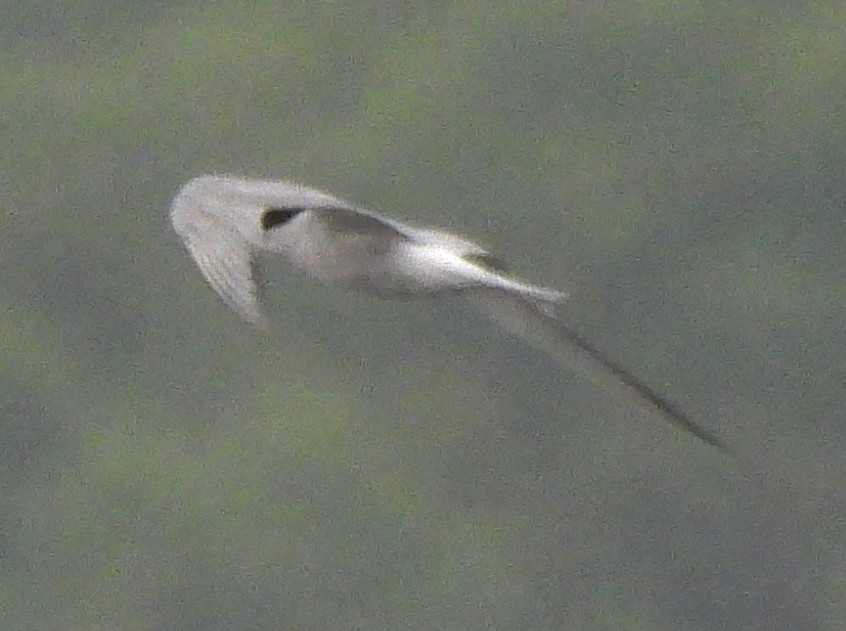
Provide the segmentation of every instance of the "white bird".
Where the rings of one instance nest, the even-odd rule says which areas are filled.
[[[601,387],[618,396],[621,401],[677,425],[710,444],[728,450],[720,439],[688,418],[678,408],[555,318],[556,309],[568,297],[565,293],[528,284],[507,275],[500,261],[484,248],[448,232],[413,227],[363,209],[323,192],[288,182],[206,174],[187,182],[172,201],[171,222],[209,283],[234,311],[255,326],[266,326],[255,255],[264,250],[279,253],[308,274],[324,282],[388,297],[413,297],[449,294],[460,295],[505,329],[574,368]]]

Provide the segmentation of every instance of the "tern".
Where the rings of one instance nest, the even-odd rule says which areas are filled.
[[[203,175],[184,184],[173,201],[170,219],[208,283],[237,314],[256,327],[266,327],[257,255],[263,251],[275,252],[320,281],[389,298],[407,298],[460,295],[502,328],[576,370],[623,402],[686,430],[707,443],[728,451],[721,439],[692,420],[675,405],[563,323],[556,314],[568,294],[522,282],[507,273],[501,261],[484,248],[461,237],[441,230],[414,227],[369,211],[324,192],[290,182],[221,175]]]

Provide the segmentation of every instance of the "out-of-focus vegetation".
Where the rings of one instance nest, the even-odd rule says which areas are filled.
[[[0,626],[5,629],[737,629],[840,629],[846,619],[846,333],[846,101],[846,6],[841,2],[695,2],[691,1],[467,3],[89,2],[10,2],[0,21],[0,147]],[[395,216],[480,238],[531,280],[572,291],[572,324],[737,447],[736,460],[619,407],[568,372],[496,331],[457,304],[393,304],[317,286],[280,264],[272,267],[273,331],[254,335],[206,286],[168,225],[168,204],[181,182],[208,171],[298,179]]]

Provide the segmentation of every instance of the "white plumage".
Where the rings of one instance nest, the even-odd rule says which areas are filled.
[[[266,326],[257,276],[256,254],[262,250],[281,254],[297,267],[321,281],[384,296],[410,297],[457,293],[505,329],[582,372],[593,381],[625,401],[684,428],[709,443],[726,449],[720,440],[688,419],[670,402],[603,355],[554,316],[555,310],[566,298],[565,293],[524,283],[506,274],[498,260],[484,248],[455,235],[437,230],[416,228],[364,210],[328,194],[292,183],[227,176],[200,176],[184,185],[173,202],[171,221],[208,282],[233,310],[255,326]]]

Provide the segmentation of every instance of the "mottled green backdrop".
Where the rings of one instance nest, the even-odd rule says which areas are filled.
[[[672,0],[524,2],[59,2],[39,0],[3,6],[0,30],[0,628],[21,630],[322,629],[710,631],[842,630],[846,616],[846,3]],[[581,333],[671,397],[739,451],[734,459],[618,405],[570,372],[493,328],[458,303],[388,303],[315,285],[280,262],[270,267],[271,332],[254,334],[209,290],[168,224],[169,203],[182,181],[210,171],[296,179],[400,218],[473,236],[501,255],[520,276],[573,294],[567,317]]]

